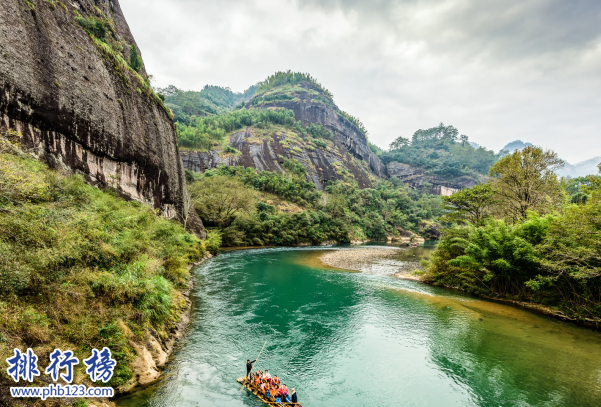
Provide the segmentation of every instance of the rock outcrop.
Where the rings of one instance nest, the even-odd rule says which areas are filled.
[[[428,188],[430,193],[436,195],[449,196],[458,191],[465,188],[471,188],[480,182],[470,177],[462,177],[449,179],[444,177],[428,175],[424,169],[413,167],[407,164],[403,164],[395,162],[392,162],[387,165],[387,172],[390,178],[397,178],[404,183],[412,187],[421,189]]]
[[[195,172],[203,172],[208,169],[213,169],[220,165],[239,166],[255,168],[260,171],[267,170],[277,172],[284,172],[283,164],[285,159],[294,159],[301,163],[307,171],[307,179],[315,184],[318,189],[322,190],[329,181],[342,179],[346,176],[352,176],[362,188],[371,187],[374,176],[369,170],[367,162],[358,159],[348,152],[345,147],[335,142],[329,141],[326,148],[315,147],[310,140],[304,139],[292,132],[281,129],[264,136],[256,136],[251,127],[233,134],[230,139],[230,145],[242,153],[239,155],[225,154],[221,151],[200,152],[192,151],[180,153],[185,168]]]
[[[293,111],[296,119],[307,125],[313,123],[320,124],[333,133],[336,141],[355,157],[367,163],[370,172],[379,177],[386,177],[386,168],[375,154],[369,148],[366,136],[350,121],[343,116],[336,105],[322,102],[323,98],[315,98],[315,92],[321,92],[317,87],[309,83],[303,83],[299,85],[300,90],[294,92],[295,100],[278,100],[262,103],[263,108],[285,108]],[[252,102],[248,102],[246,107],[250,107]]]
[[[241,152],[241,155],[228,155],[219,150],[204,152],[190,151],[181,153],[182,160],[186,169],[196,172],[203,172],[221,165],[237,165],[255,168],[260,171],[266,170],[278,172],[283,172],[284,159],[294,159],[301,163],[307,171],[307,179],[315,184],[321,191],[329,181],[339,180],[349,177],[354,178],[362,188],[372,187],[375,179],[386,177],[386,168],[369,148],[366,137],[357,126],[340,114],[339,109],[331,103],[324,103],[314,97],[320,90],[310,83],[302,83],[294,87],[293,98],[288,100],[261,101],[260,108],[269,109],[283,108],[293,111],[296,119],[306,125],[314,123],[323,126],[332,133],[331,139],[316,142],[310,138],[304,138],[293,130],[280,128],[267,135],[250,127],[234,134],[230,138],[230,145]],[[251,101],[246,104],[247,109],[255,108],[257,104]],[[280,92],[277,87],[270,95],[276,95]],[[328,146],[319,145],[320,142]]]
[[[55,168],[84,175],[89,182],[98,186],[115,188],[122,196],[160,208],[164,216],[186,218],[183,214],[187,194],[186,183],[177,145],[175,127],[168,111],[145,82],[143,67],[139,75],[127,66],[129,48],[135,43],[117,0],[72,0],[68,1],[22,0],[5,0],[0,3],[0,130],[13,129],[23,134],[24,144],[39,158]],[[106,40],[121,48],[119,52],[86,32],[80,23],[87,18],[96,18],[110,25]],[[202,225],[193,210],[190,219],[199,235],[205,234]]]

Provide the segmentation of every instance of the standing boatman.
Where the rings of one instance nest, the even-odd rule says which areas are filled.
[[[248,378],[253,367],[253,365],[256,361],[256,359],[253,361],[247,360],[246,365],[247,371],[247,375],[246,375]]]

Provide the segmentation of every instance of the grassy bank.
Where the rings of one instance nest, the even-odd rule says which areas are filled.
[[[38,356],[40,368],[48,365],[48,354],[56,348],[73,350],[80,361],[90,356],[92,348],[110,347],[118,366],[109,386],[122,386],[132,379],[132,371],[128,365],[135,355],[123,333],[123,323],[139,339],[150,329],[165,339],[187,305],[180,291],[189,281],[188,265],[206,254],[205,244],[176,223],[162,218],[152,209],[137,202],[120,199],[110,190],[100,190],[86,184],[81,176],[63,176],[23,152],[18,148],[19,135],[11,132],[0,140],[0,359],[4,361],[17,348],[23,350],[31,346]],[[82,363],[76,369],[75,382],[81,383],[89,380]],[[9,380],[3,367],[1,397],[5,399]],[[41,381],[49,378],[42,374]]]

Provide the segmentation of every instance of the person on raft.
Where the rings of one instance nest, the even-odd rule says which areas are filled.
[[[256,359],[253,361],[247,360],[246,366],[247,370],[247,374],[246,377],[249,377],[251,371],[253,367],[253,365],[256,361]]]
[[[272,378],[269,374],[267,369],[265,372],[261,371],[256,372],[249,376],[249,385],[261,392],[269,400],[279,403],[298,404],[298,398],[294,388],[289,391],[286,384],[280,384],[279,378],[275,374]]]

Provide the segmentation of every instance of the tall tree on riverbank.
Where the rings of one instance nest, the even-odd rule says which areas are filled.
[[[564,162],[551,150],[543,151],[540,147],[529,146],[500,159],[490,170],[490,175],[493,179],[492,184],[499,209],[503,215],[513,221],[526,220],[528,211],[534,210],[540,213],[548,213],[550,208],[561,204],[562,196],[562,188],[554,171],[564,166]]]
[[[197,212],[202,219],[217,226],[222,230],[230,225],[240,213],[249,213],[254,211],[257,200],[255,191],[246,188],[240,180],[222,175],[217,176],[202,178],[188,187]]]
[[[494,191],[490,184],[479,184],[471,188],[467,188],[455,193],[450,196],[446,196],[442,198],[446,209],[450,211],[449,213],[444,215],[442,219],[443,221],[462,223],[466,221],[475,224],[482,224],[487,217],[491,216],[494,199]]]

